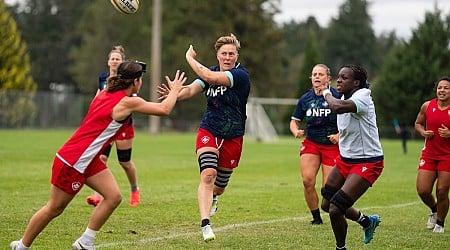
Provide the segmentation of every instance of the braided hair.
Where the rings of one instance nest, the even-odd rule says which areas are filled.
[[[349,64],[342,67],[350,68],[353,72],[354,76],[354,80],[355,79],[360,81],[360,88],[369,88],[370,86],[370,84],[367,79],[368,77],[367,71],[362,67],[357,65]]]

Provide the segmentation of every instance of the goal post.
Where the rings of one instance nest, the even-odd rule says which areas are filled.
[[[281,98],[264,98],[252,97],[248,99],[247,108],[246,135],[253,138],[257,141],[266,142],[276,142],[279,138],[278,134],[273,123],[269,117],[264,109],[263,105],[296,105],[298,101],[297,99]]]

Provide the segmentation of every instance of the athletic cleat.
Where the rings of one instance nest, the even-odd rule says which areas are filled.
[[[433,229],[433,232],[436,233],[444,233],[444,227],[443,227],[439,225],[437,223]]]
[[[214,216],[216,213],[218,209],[218,196],[213,196],[213,199],[210,212],[210,216]]]
[[[215,235],[210,225],[207,225],[201,228],[202,230],[203,238],[205,242],[209,242],[210,241],[215,240]]]
[[[93,246],[89,246],[83,245],[80,241],[79,243],[79,239],[78,239],[73,243],[72,247],[72,250],[95,250],[95,246],[91,245]]]
[[[435,227],[437,219],[437,214],[435,211],[434,213],[430,213],[428,216],[428,220],[426,226],[428,229],[433,230]]]
[[[380,222],[381,222],[380,217],[379,215],[369,215],[368,217],[370,222],[369,226],[367,228],[363,228],[364,232],[364,243],[367,244],[373,239],[376,227],[379,226]]]
[[[99,194],[95,193],[96,194],[91,195],[86,198],[86,203],[87,201],[88,205],[91,205],[95,207],[101,202],[102,198]]]
[[[140,203],[140,194],[139,189],[135,191],[130,193],[130,201],[129,205],[135,207],[133,206],[138,206]]]
[[[314,220],[310,221],[310,225],[319,225],[323,224],[323,222],[321,218],[316,218],[318,219],[312,219]]]

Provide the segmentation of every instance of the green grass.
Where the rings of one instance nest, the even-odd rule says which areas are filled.
[[[310,215],[305,203],[299,175],[298,140],[286,136],[277,143],[265,144],[246,139],[240,166],[236,170],[226,191],[220,198],[219,212],[211,220],[217,239],[209,243],[202,242],[196,194],[199,177],[197,162],[194,152],[194,134],[164,134],[154,137],[138,131],[133,150],[133,159],[137,165],[142,202],[139,207],[128,207],[129,189],[125,174],[118,164],[114,149],[109,164],[123,192],[124,201],[114,213],[97,236],[96,245],[100,249],[334,249],[334,239],[328,216],[322,213],[325,225],[312,227],[308,224]],[[415,180],[422,141],[409,141],[409,152],[406,156],[402,154],[400,140],[382,140],[385,153],[385,170],[377,182],[355,205],[367,214],[376,213],[382,215],[382,222],[376,233],[374,240],[368,245],[362,244],[362,230],[356,223],[349,221],[347,245],[350,249],[446,249],[450,240],[449,233],[435,235],[424,227],[428,210],[420,201],[415,191]],[[29,130],[0,130],[2,141],[0,145],[0,247],[6,249],[10,241],[20,238],[32,214],[46,203],[49,195],[51,166],[54,154],[72,132],[67,130],[51,131]],[[86,186],[62,214],[49,225],[34,242],[33,249],[69,249],[72,243],[85,230],[92,208],[86,205],[84,198],[92,192]]]

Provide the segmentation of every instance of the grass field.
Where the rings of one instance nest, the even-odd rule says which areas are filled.
[[[139,207],[128,207],[129,189],[125,174],[118,164],[113,150],[109,165],[123,191],[124,200],[97,236],[96,244],[98,249],[334,249],[334,239],[328,216],[322,213],[325,225],[312,227],[308,224],[311,216],[305,204],[299,175],[298,140],[285,137],[277,143],[264,144],[253,141],[249,138],[245,141],[243,155],[240,165],[235,172],[225,194],[221,196],[218,213],[211,220],[217,238],[214,242],[204,243],[201,236],[196,194],[199,176],[197,163],[194,152],[194,134],[164,134],[154,137],[138,131],[133,150],[133,159],[137,166],[142,202]],[[422,141],[409,141],[407,155],[402,154],[400,140],[382,140],[385,153],[385,170],[377,182],[355,205],[367,214],[376,213],[381,214],[382,222],[370,244],[364,245],[362,241],[362,230],[358,224],[349,221],[347,245],[350,249],[449,249],[450,233],[435,234],[425,228],[428,210],[420,201],[415,191],[415,180]],[[20,238],[31,215],[47,201],[49,194],[50,167],[55,153],[72,132],[67,130],[53,131],[27,130],[0,130],[0,164],[1,168],[0,183],[0,248],[6,249],[10,241]],[[45,229],[33,244],[33,249],[69,249],[72,243],[85,230],[92,208],[86,205],[84,198],[92,192],[86,186],[62,214]]]

